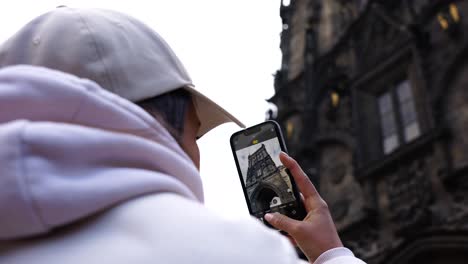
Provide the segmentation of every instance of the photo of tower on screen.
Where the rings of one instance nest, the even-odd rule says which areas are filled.
[[[263,217],[264,213],[277,212],[284,214],[289,214],[288,207],[295,206],[295,198],[290,179],[285,168],[279,160],[280,147],[278,139],[275,137],[237,151],[236,153],[238,157],[247,194],[251,206],[252,214],[258,217]]]

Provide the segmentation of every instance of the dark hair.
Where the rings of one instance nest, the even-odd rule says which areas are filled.
[[[183,132],[185,119],[185,115],[191,100],[191,94],[184,89],[181,88],[155,97],[154,97],[135,103],[148,112],[164,125],[175,139],[179,140]]]

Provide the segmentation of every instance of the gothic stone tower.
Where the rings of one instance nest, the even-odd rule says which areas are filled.
[[[251,202],[252,210],[254,213],[270,209],[273,211],[280,211],[278,207],[279,205],[291,202],[294,198],[292,191],[291,184],[283,166],[276,167],[276,165],[267,151],[263,143],[261,147],[248,157],[248,167],[246,183],[247,192]]]
[[[270,100],[279,108],[275,120],[282,125],[291,155],[295,156],[316,185],[330,208],[343,242],[368,263],[466,263],[468,258],[468,11],[468,1],[442,0],[291,0],[288,5],[283,0],[279,11],[283,22],[280,47],[283,54],[282,66],[275,76],[275,94]]]

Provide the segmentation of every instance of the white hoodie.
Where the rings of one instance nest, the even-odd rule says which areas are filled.
[[[284,237],[260,224],[257,220],[247,219],[235,221],[224,219],[204,207],[202,184],[197,170],[189,158],[167,131],[152,117],[132,103],[106,91],[93,82],[60,72],[34,66],[16,66],[0,69],[0,264],[98,263],[299,263],[293,248]],[[339,249],[321,256],[323,263],[360,263],[347,249]]]

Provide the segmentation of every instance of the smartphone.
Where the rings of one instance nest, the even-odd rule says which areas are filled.
[[[269,120],[265,122],[234,133],[230,139],[231,148],[233,153],[239,176],[250,214],[259,219],[265,224],[270,227],[269,223],[264,218],[264,214],[278,212],[297,220],[302,220],[306,215],[304,207],[299,195],[296,185],[287,168],[283,166],[279,159],[279,155],[281,151],[287,152],[286,146],[279,125],[274,121]]]

